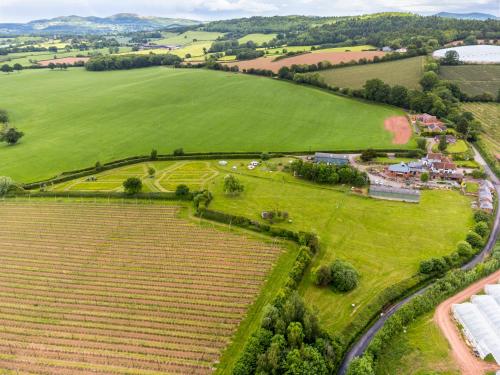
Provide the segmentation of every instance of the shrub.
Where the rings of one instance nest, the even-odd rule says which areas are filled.
[[[154,176],[156,172],[156,171],[153,167],[149,167],[148,170],[148,174],[150,177],[154,177]]]
[[[177,148],[179,149],[175,149],[173,152],[173,155],[176,156],[182,156],[184,155],[184,151],[183,148]]]
[[[13,186],[13,182],[11,178],[9,177],[4,176],[0,176],[0,196],[6,195]]]
[[[469,258],[473,255],[474,251],[472,247],[468,242],[464,241],[460,241],[457,245],[457,251],[458,255],[464,258]]]
[[[482,211],[479,210],[474,212],[474,220],[476,223],[483,222],[489,222],[490,218],[490,215],[483,211]]]
[[[483,238],[487,236],[489,232],[489,227],[487,223],[483,221],[481,221],[477,223],[474,228],[474,231],[482,237],[484,237]]]
[[[421,182],[425,182],[424,183],[429,181],[429,174],[426,172],[425,172],[421,174],[420,178]]]
[[[483,240],[481,236],[478,233],[474,232],[469,232],[466,237],[466,241],[474,248],[479,248],[483,246]]]
[[[157,158],[157,156],[158,154],[156,149],[152,149],[152,150],[150,154],[150,160],[156,160]]]
[[[139,178],[135,177],[131,177],[129,178],[123,182],[123,186],[126,193],[126,194],[131,195],[137,194],[137,193],[141,192],[142,188],[142,182]]]
[[[376,151],[372,149],[369,149],[362,152],[360,157],[362,161],[370,161],[377,157],[377,155]]]
[[[336,260],[331,266],[331,274],[332,284],[334,288],[342,292],[350,291],[357,287],[358,283],[358,273],[354,267],[349,263],[340,260]]]
[[[176,187],[176,191],[175,192],[176,196],[186,196],[188,195],[190,190],[188,186],[184,184],[181,184]]]
[[[0,109],[0,123],[8,123],[9,121],[9,117],[7,111]]]
[[[315,285],[320,286],[326,286],[330,284],[332,280],[331,279],[331,267],[326,265],[324,265],[317,267],[313,272],[313,281]]]
[[[0,141],[3,141],[9,144],[9,145],[13,145],[17,143],[24,135],[24,133],[20,131],[19,131],[15,128],[9,128],[4,132],[2,133],[0,137]]]

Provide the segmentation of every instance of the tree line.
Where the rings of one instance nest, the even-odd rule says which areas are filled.
[[[133,55],[110,55],[93,57],[85,64],[85,68],[89,71],[123,70],[155,66],[167,65],[171,66],[180,64],[183,60],[179,57],[172,54],[152,54],[142,55],[137,54]]]
[[[341,17],[313,17],[295,16],[255,17],[211,22],[204,26],[204,30],[211,31],[228,32],[238,36],[253,33],[278,33],[277,37],[267,45],[269,46],[284,45],[322,45],[326,44],[343,45],[358,45],[371,44],[379,47],[386,46],[396,48],[413,46],[417,48],[425,47],[434,48],[456,40],[465,39],[469,37],[489,39],[498,39],[500,35],[500,22],[493,20],[480,21],[476,20],[466,20],[437,17],[427,17],[406,13],[383,13],[367,16]]]
[[[346,165],[341,166],[337,165],[321,163],[313,163],[305,162],[301,159],[297,159],[290,164],[290,170],[294,175],[307,180],[320,183],[333,184],[346,184],[359,187],[366,186],[369,182],[368,175],[364,172],[359,171],[353,167]]]

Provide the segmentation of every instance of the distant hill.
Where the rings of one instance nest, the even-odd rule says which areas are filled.
[[[44,35],[51,34],[93,34],[116,33],[140,31],[147,31],[185,26],[199,25],[201,22],[187,19],[152,17],[141,16],[134,14],[123,13],[104,18],[98,17],[82,17],[73,15],[58,17],[51,19],[44,19],[31,21],[27,23],[0,23],[0,34],[40,34]]]
[[[437,13],[435,16],[447,18],[465,19],[474,20],[483,20],[492,19],[496,20],[500,18],[495,16],[491,14],[473,12],[475,13],[458,13],[440,12],[442,13]]]

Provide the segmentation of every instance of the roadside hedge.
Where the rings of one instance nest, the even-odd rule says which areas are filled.
[[[175,192],[144,192],[131,195],[121,192],[86,191],[69,191],[65,192],[47,191],[39,191],[33,192],[24,190],[23,192],[19,190],[11,194],[9,192],[8,196],[16,197],[18,196],[38,198],[38,197],[69,198],[114,198],[137,199],[160,200],[175,200],[177,201],[182,200],[189,201],[193,200],[193,193],[188,193],[187,195],[181,196],[176,195]]]
[[[268,224],[261,223],[242,216],[238,216],[218,211],[202,208],[195,213],[196,216],[206,219],[211,220],[230,225],[234,225],[239,227],[266,234],[275,237],[285,238],[303,246],[307,246],[312,252],[314,254],[319,250],[319,239],[314,233],[304,232],[296,232],[281,228],[274,227]]]
[[[388,319],[381,330],[374,337],[363,356],[354,360],[349,367],[348,374],[353,374],[358,362],[362,362],[371,366],[371,373],[375,373],[379,360],[384,348],[411,323],[420,316],[431,311],[440,303],[466,287],[500,269],[500,247],[497,247],[494,251],[491,258],[487,261],[478,265],[470,270],[454,270],[449,272],[441,279],[431,286],[422,294],[414,298]]]
[[[487,147],[479,138],[474,144],[474,145],[478,151],[487,163],[496,176],[500,178],[500,168],[499,164],[495,159],[493,155],[489,152]]]

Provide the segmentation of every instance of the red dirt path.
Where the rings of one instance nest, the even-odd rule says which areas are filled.
[[[451,315],[451,305],[466,301],[469,297],[482,291],[486,284],[490,284],[497,283],[500,278],[500,270],[493,274],[479,281],[452,297],[440,304],[436,310],[434,317],[434,322],[438,325],[451,346],[453,356],[461,371],[461,375],[477,375],[484,374],[489,371],[500,370],[500,366],[482,361],[473,354],[471,350],[466,344],[456,326]]]
[[[407,118],[404,116],[393,116],[388,118],[384,121],[384,125],[386,130],[391,132],[394,136],[392,143],[395,144],[406,144],[410,139],[412,135],[412,130]]]
[[[294,64],[315,64],[324,61],[328,61],[334,64],[338,64],[342,62],[349,62],[352,60],[358,61],[359,59],[364,58],[371,60],[376,56],[381,57],[385,55],[385,53],[380,51],[360,51],[358,52],[320,52],[308,53],[292,57],[282,59],[277,61],[273,61],[274,57],[263,57],[251,60],[225,63],[229,66],[238,66],[240,70],[252,68],[261,69],[267,69],[277,73],[282,66],[290,66]]]
[[[65,63],[69,65],[73,65],[74,63],[81,62],[86,62],[91,58],[85,57],[66,57],[68,58],[63,58],[47,60],[43,60],[38,62],[38,65],[43,66],[47,66],[51,63],[57,64],[61,64]]]

